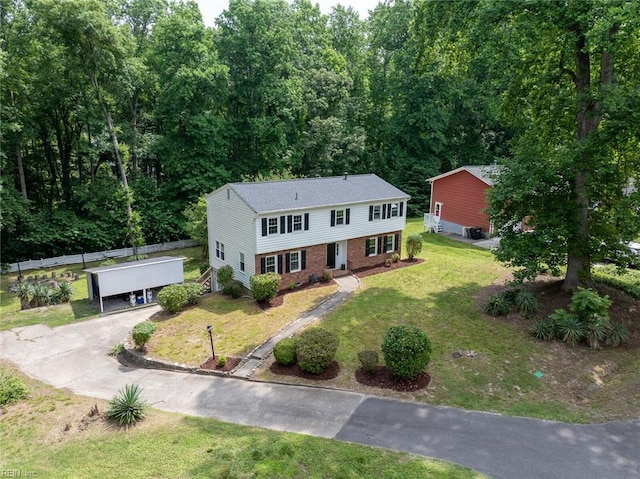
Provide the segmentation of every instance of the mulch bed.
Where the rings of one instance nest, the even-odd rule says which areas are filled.
[[[375,372],[370,373],[361,368],[357,369],[355,373],[356,380],[363,385],[385,389],[392,389],[401,392],[411,392],[425,388],[429,383],[431,378],[429,374],[424,372],[415,378],[410,380],[399,379],[391,374],[391,370],[385,366],[378,366]]]
[[[310,380],[328,380],[336,378],[341,370],[337,361],[333,361],[321,374],[315,374],[309,373],[302,370],[299,365],[284,366],[274,362],[269,368],[272,373],[277,375],[298,377]]]
[[[224,366],[220,367],[219,368],[217,364],[218,358],[217,356],[214,358],[210,358],[206,361],[200,365],[200,369],[214,370],[221,372],[228,372],[232,370],[241,362],[241,358],[233,357],[226,357],[226,362]]]

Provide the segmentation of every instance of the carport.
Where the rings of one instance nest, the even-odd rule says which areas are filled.
[[[164,256],[160,257],[86,269],[82,271],[86,272],[89,300],[99,298],[101,314],[104,310],[104,298],[121,295],[128,295],[132,306],[149,302],[152,298],[152,289],[159,288],[172,284],[182,283],[184,279],[183,257]]]

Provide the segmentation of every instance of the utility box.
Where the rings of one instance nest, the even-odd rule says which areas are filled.
[[[482,228],[480,227],[474,227],[469,229],[469,234],[471,239],[478,240],[483,238],[482,233]]]

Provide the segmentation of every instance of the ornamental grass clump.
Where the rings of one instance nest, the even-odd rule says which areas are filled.
[[[109,401],[106,416],[110,420],[116,422],[121,426],[127,427],[135,425],[139,421],[145,418],[147,405],[145,401],[141,399],[141,389],[135,384],[125,385],[114,398]]]
[[[403,326],[393,326],[388,329],[384,337],[382,345],[382,352],[387,366],[391,371],[393,375],[399,378],[408,380],[413,379],[420,375],[426,368],[430,361],[430,357],[432,350],[431,343],[426,333],[414,326],[401,325]]]
[[[330,365],[334,358],[337,350],[339,340],[335,334],[322,328],[315,327],[305,330],[298,336],[296,346],[296,353],[298,364],[303,371],[315,374],[320,374]]]

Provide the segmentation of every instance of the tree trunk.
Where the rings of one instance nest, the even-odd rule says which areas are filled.
[[[19,178],[20,185],[20,189],[22,196],[26,199],[28,198],[26,184],[26,180],[22,155],[22,135],[21,132],[18,136],[15,148],[16,164],[17,169]],[[15,110],[15,104],[14,91],[9,92],[11,107]]]

